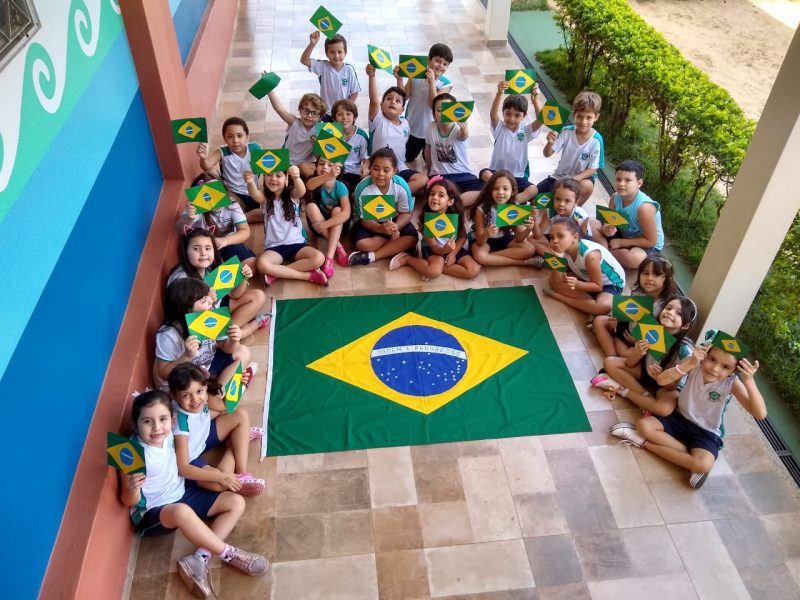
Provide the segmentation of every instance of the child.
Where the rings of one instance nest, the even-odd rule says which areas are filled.
[[[258,204],[249,196],[244,179],[244,173],[250,170],[251,150],[261,149],[258,144],[249,142],[249,129],[247,123],[239,117],[230,117],[224,121],[222,129],[223,137],[226,144],[209,155],[206,143],[200,143],[197,148],[197,152],[201,169],[206,172],[219,165],[222,179],[229,194],[233,200],[241,203],[245,214],[258,208]]]
[[[574,100],[572,107],[572,116],[575,126],[565,126],[558,135],[551,130],[547,135],[547,142],[543,151],[546,158],[561,150],[561,157],[554,173],[536,185],[540,192],[550,192],[556,181],[565,177],[570,177],[580,182],[581,193],[578,202],[579,206],[583,205],[593,192],[597,170],[604,166],[604,148],[603,137],[592,127],[599,116],[602,100],[598,94],[588,91],[578,93]]]
[[[349,194],[346,185],[336,177],[340,174],[342,164],[333,163],[322,157],[317,157],[316,176],[308,180],[307,188],[311,193],[311,200],[306,202],[305,209],[310,235],[324,237],[327,241],[326,257],[321,270],[328,279],[334,276],[333,259],[341,266],[348,266],[348,255],[339,241],[345,228],[349,228],[349,221],[351,214]]]
[[[179,264],[175,266],[168,277],[167,286],[179,279],[188,277],[203,280],[207,273],[219,267],[222,262],[212,233],[205,229],[192,229],[180,238],[179,249]],[[232,321],[241,327],[242,337],[247,337],[259,329],[266,327],[269,321],[269,314],[261,312],[266,302],[266,296],[263,291],[256,289],[248,289],[247,280],[252,277],[253,273],[249,264],[243,264],[241,268],[244,280],[225,297],[220,301],[215,301],[215,307],[230,306]]]
[[[437,174],[454,183],[461,193],[461,201],[465,206],[473,205],[484,185],[482,181],[471,172],[468,153],[468,127],[466,122],[452,123],[444,123],[441,119],[441,103],[447,101],[456,101],[455,97],[447,93],[440,93],[435,98],[432,105],[435,120],[430,122],[426,132],[424,156],[429,175]]]
[[[671,263],[666,259],[660,256],[649,256],[639,266],[636,280],[631,289],[631,295],[650,296],[653,300],[654,314],[659,314],[667,300],[677,295],[677,286],[673,277],[673,269]],[[605,356],[619,356],[625,358],[629,355],[635,342],[628,332],[637,324],[633,322],[618,323],[616,318],[608,315],[599,315],[593,319],[593,328],[599,344]]]
[[[203,280],[192,278],[181,278],[170,284],[166,290],[164,300],[164,320],[156,335],[154,379],[159,389],[168,390],[167,379],[174,368],[183,363],[195,364],[222,381],[228,381],[236,369],[236,363],[248,364],[250,353],[248,348],[241,344],[241,328],[232,321],[227,330],[227,337],[224,341],[208,340],[199,341],[197,337],[189,334],[185,319],[186,314],[214,308],[216,296]]]
[[[253,198],[263,205],[265,235],[264,240],[264,252],[257,258],[257,268],[265,277],[266,284],[270,285],[277,278],[304,280],[319,285],[328,286],[327,278],[319,268],[325,262],[325,256],[319,251],[307,245],[300,217],[300,199],[305,195],[306,189],[297,166],[291,165],[286,172],[278,170],[264,176],[264,192],[256,187],[254,178],[251,173],[248,178],[248,188]]]
[[[426,203],[426,210],[433,213],[458,215],[459,219],[456,237],[447,238],[433,237],[423,234],[421,247],[422,251],[422,258],[413,257],[404,252],[398,254],[390,261],[389,270],[395,270],[405,265],[409,265],[421,274],[423,281],[444,274],[463,279],[473,279],[480,271],[480,266],[470,255],[466,248],[467,238],[464,222],[464,216],[457,187],[452,182],[440,176],[433,176],[429,182]]]
[[[235,202],[229,205],[199,215],[193,204],[187,203],[187,207],[176,222],[175,227],[179,234],[183,234],[188,228],[205,229],[212,232],[217,249],[222,260],[225,261],[235,256],[243,263],[252,269],[255,263],[255,253],[244,244],[250,239],[250,228],[240,204]],[[193,186],[216,181],[216,177],[206,174],[202,174],[193,181]]]
[[[658,361],[648,353],[649,343],[643,340],[636,341],[634,346],[626,358],[615,356],[607,356],[603,364],[605,372],[592,379],[592,385],[629,399],[641,408],[654,414],[665,416],[671,413],[675,406],[675,393],[667,393],[680,388],[682,382],[678,382],[666,388],[659,389],[656,378],[662,371],[691,356],[694,345],[687,335],[697,318],[697,309],[695,303],[687,297],[676,295],[668,300],[658,314],[658,322],[677,340],[662,359]]]
[[[406,143],[405,159],[409,164],[414,162],[426,145],[427,132],[429,124],[433,121],[431,109],[435,96],[440,93],[450,92],[452,88],[452,83],[444,74],[453,60],[452,50],[444,43],[436,43],[430,47],[428,55],[428,66],[425,79],[408,79],[404,85],[397,66],[394,71],[397,81],[397,85],[404,88],[408,101],[405,116],[408,121],[410,134]]]
[[[348,262],[350,266],[365,265],[380,259],[390,257],[414,247],[418,240],[417,232],[411,222],[411,212],[414,206],[414,197],[406,181],[396,174],[398,161],[392,148],[379,148],[370,158],[370,175],[358,185],[355,192],[356,214],[357,221],[354,226],[353,239],[357,251],[350,254]],[[383,220],[364,220],[364,195],[394,195],[397,215],[393,219]]]
[[[529,172],[528,143],[539,135],[541,124],[537,119],[532,122],[524,121],[528,111],[528,100],[520,95],[509,95],[504,97],[504,90],[508,88],[508,83],[500,80],[491,109],[490,119],[494,141],[492,155],[489,169],[483,169],[480,174],[481,180],[488,181],[496,170],[507,170],[513,173],[519,193],[517,201],[522,204],[532,199],[537,193],[537,187],[528,180]],[[536,115],[540,112],[544,102],[537,85],[533,86],[531,99]]]
[[[629,222],[629,226],[618,228],[593,220],[590,225],[593,230],[593,239],[606,242],[612,253],[625,268],[636,268],[648,256],[661,253],[664,243],[664,236],[661,219],[660,205],[641,190],[644,171],[643,165],[637,161],[625,160],[616,167],[615,178],[615,192],[609,203],[609,207],[623,214]]]
[[[388,148],[392,150],[399,165],[406,167],[406,146],[410,133],[409,123],[402,114],[407,95],[404,89],[398,86],[393,86],[387,89],[379,101],[376,78],[376,68],[368,63],[366,70],[369,80],[369,125],[371,142],[370,147],[373,153],[376,149]],[[426,176],[409,168],[405,168],[399,172],[399,176],[407,182],[412,195],[423,189],[427,181]]]
[[[553,253],[566,258],[571,275],[552,270],[550,277],[551,289],[544,289],[545,294],[581,311],[593,315],[609,313],[612,308],[612,296],[621,294],[625,284],[625,271],[606,248],[595,242],[580,238],[580,228],[572,218],[557,217],[552,221],[550,233],[550,246]]]
[[[246,496],[260,495],[266,489],[264,480],[255,478],[247,471],[248,447],[250,440],[263,438],[264,432],[262,428],[251,428],[248,414],[244,409],[228,413],[222,397],[222,390],[228,381],[210,381],[198,367],[189,363],[183,363],[173,369],[168,378],[169,389],[175,403],[176,421],[173,431],[175,438],[175,450],[180,476],[190,481],[190,485],[196,485],[212,491],[220,492],[228,490]],[[227,439],[231,441],[216,469],[199,457]],[[210,385],[213,393],[208,394]]]
[[[314,156],[312,151],[313,143],[312,137],[315,124],[319,122],[321,117],[326,111],[326,104],[319,95],[312,93],[307,93],[302,96],[298,104],[299,118],[287,111],[282,104],[274,90],[268,94],[271,105],[280,118],[288,125],[283,147],[289,150],[291,164],[299,167],[301,175],[306,178],[310,177],[314,171]]]
[[[634,425],[630,423],[619,423],[611,428],[611,434],[690,471],[689,485],[696,489],[703,486],[722,446],[724,431],[723,417],[731,395],[757,420],[768,417],[764,400],[754,381],[754,376],[760,366],[757,360],[753,365],[745,358],[738,359],[720,348],[701,344],[695,347],[692,355],[670,369],[663,371],[656,379],[660,386],[680,380],[688,373],[688,378],[679,396],[677,409],[668,416],[645,416]]]
[[[529,231],[522,226],[511,228],[499,228],[496,224],[498,203],[518,203],[516,179],[510,171],[498,170],[492,174],[472,209],[471,220],[474,225],[474,242],[471,246],[472,257],[481,265],[506,266],[532,264],[530,260],[536,254],[533,245],[526,241]]]
[[[320,39],[320,32],[316,30],[309,35],[309,43],[301,55],[300,61],[311,72],[318,76],[320,84],[320,95],[327,106],[332,107],[337,101],[345,99],[355,103],[361,89],[355,70],[352,65],[344,62],[347,51],[347,43],[345,38],[338,34],[326,39],[324,43],[325,54],[328,60],[317,60],[311,58],[312,51]],[[331,118],[323,117],[323,121]]]
[[[347,144],[351,146],[351,150],[344,164],[344,168],[339,177],[347,186],[349,193],[353,193],[357,185],[368,173],[368,155],[369,137],[364,130],[356,126],[356,120],[358,116],[358,110],[354,102],[347,100],[340,100],[332,106],[331,113],[335,121],[343,125],[343,138]]]
[[[581,232],[585,235],[585,228],[588,223],[588,215],[577,203],[580,192],[580,184],[572,178],[566,178],[555,183],[553,194],[553,207],[554,217],[573,218],[581,227]],[[530,242],[536,247],[537,253],[540,257],[550,250],[548,239],[551,225],[549,209],[543,211],[533,206],[532,212],[531,235]]]
[[[264,557],[226,544],[224,540],[230,533],[243,513],[245,506],[244,498],[230,492],[217,493],[197,487],[185,487],[184,480],[178,473],[172,430],[174,419],[172,404],[169,397],[164,391],[145,391],[133,401],[132,416],[134,431],[143,449],[148,473],[122,474],[120,497],[122,503],[131,508],[131,519],[139,536],[155,536],[166,535],[178,529],[189,542],[197,547],[196,551],[178,560],[176,570],[194,597],[207,598],[211,592],[208,576],[208,561],[216,554],[225,562],[251,576],[263,575],[268,569],[268,562]],[[202,519],[215,519],[209,527]]]

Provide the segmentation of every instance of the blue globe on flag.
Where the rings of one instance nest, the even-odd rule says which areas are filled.
[[[216,326],[218,322],[216,317],[210,316],[205,319],[203,323],[206,328],[212,329]]]
[[[134,460],[134,456],[132,452],[129,448],[122,448],[119,453],[119,459],[124,465],[129,466],[133,464]]]

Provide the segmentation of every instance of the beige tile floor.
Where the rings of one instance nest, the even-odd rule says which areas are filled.
[[[250,460],[251,470],[269,481],[266,494],[248,501],[248,509],[228,541],[265,554],[273,563],[270,576],[251,579],[213,561],[212,582],[221,598],[293,600],[445,599],[449,600],[596,599],[667,599],[800,598],[800,503],[797,493],[752,421],[737,408],[730,413],[725,448],[706,486],[698,492],[687,487],[686,474],[646,452],[617,444],[606,432],[612,422],[637,418],[635,408],[625,400],[608,401],[587,383],[601,363],[601,353],[582,315],[540,294],[546,282],[543,272],[513,267],[486,270],[472,283],[445,278],[424,284],[408,268],[389,274],[384,263],[356,269],[339,269],[327,290],[295,282],[275,284],[268,292],[279,298],[289,298],[524,285],[535,285],[594,430],[584,433],[368,450]],[[369,42],[395,53],[424,53],[432,42],[447,42],[456,56],[448,72],[458,97],[478,101],[470,123],[473,168],[486,166],[492,146],[487,117],[495,86],[505,69],[520,66],[512,50],[487,48],[482,30],[485,12],[478,0],[399,0],[392,3],[329,0],[325,5],[346,24],[343,31],[351,46],[348,58],[362,74]],[[228,116],[241,115],[249,122],[253,140],[267,146],[281,144],[284,126],[266,104],[246,94],[262,69],[277,71],[283,78],[279,92],[286,106],[295,106],[303,92],[317,90],[315,80],[298,62],[311,30],[307,20],[319,3],[243,0],[214,127]],[[175,559],[191,550],[180,534],[164,538],[142,540],[136,556],[129,598],[184,598],[189,596],[175,572]],[[255,422],[260,419],[265,388],[267,336],[261,331],[248,341],[262,369],[249,391],[245,407]],[[533,181],[556,165],[541,157],[542,140],[532,143]],[[358,102],[365,128],[366,96]],[[389,75],[379,74],[381,88],[390,85]],[[252,242],[258,248],[264,233],[255,232]]]

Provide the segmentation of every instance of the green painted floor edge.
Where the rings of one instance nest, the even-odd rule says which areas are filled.
[[[552,11],[512,11],[509,26],[509,34],[555,97],[557,101],[565,106],[569,106],[569,102],[546,73],[534,56],[536,52],[556,48],[563,45],[563,35],[554,22]],[[756,380],[767,405],[770,421],[796,459],[800,462],[800,420],[792,411],[788,404],[763,376],[757,375]],[[674,264],[676,279],[683,290],[690,290],[694,274],[668,245],[664,251],[665,256]],[[613,181],[613,166],[607,160],[604,170]]]

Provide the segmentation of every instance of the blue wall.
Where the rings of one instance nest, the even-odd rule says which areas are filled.
[[[182,0],[179,5],[174,11],[173,18],[178,40],[182,62],[185,64],[201,21],[210,0]]]

